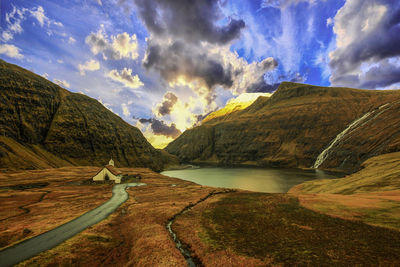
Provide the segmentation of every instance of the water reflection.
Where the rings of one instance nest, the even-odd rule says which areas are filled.
[[[280,169],[243,168],[212,168],[206,167],[204,168],[166,171],[162,173],[163,175],[180,178],[181,179],[194,182],[201,185],[206,185],[215,187],[236,188],[259,192],[278,193],[286,192],[293,186],[308,180],[319,179],[330,179],[343,176],[339,174],[329,173],[319,170]]]

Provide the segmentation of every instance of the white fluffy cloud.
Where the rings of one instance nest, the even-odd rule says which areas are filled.
[[[42,28],[44,25],[45,21],[48,22],[49,20],[44,13],[44,11],[43,7],[39,6],[37,8],[32,10],[31,13],[32,16],[36,18]]]
[[[70,88],[70,84],[65,80],[54,79],[53,82],[62,87],[66,88]]]
[[[3,54],[9,57],[14,58],[21,59],[24,57],[21,53],[21,50],[17,47],[13,45],[9,44],[0,44],[0,54]]]
[[[99,70],[100,68],[100,63],[96,60],[93,59],[88,61],[83,64],[79,64],[78,67],[79,71],[81,76],[84,76],[86,73],[86,71],[92,71]]]
[[[338,11],[334,19],[334,25],[333,29],[336,36],[336,49],[329,54],[330,62],[330,66],[332,74],[330,78],[332,85],[339,86],[345,86],[367,88],[381,88],[390,87],[392,84],[400,82],[400,27],[398,26],[400,22],[400,2],[388,0],[347,0],[343,7]]]
[[[132,69],[128,68],[125,68],[120,71],[116,70],[111,70],[108,74],[107,72],[106,77],[108,77],[117,82],[121,83],[126,87],[127,87],[135,89],[140,87],[144,85],[140,80],[139,76],[136,74],[137,75],[132,75]]]
[[[111,59],[115,60],[119,60],[124,58],[133,59],[133,60],[137,59],[139,55],[138,50],[138,44],[136,35],[134,34],[130,36],[127,32],[115,35],[117,36],[111,35],[109,39],[102,24],[101,27],[97,33],[92,33],[86,37],[85,41],[90,47],[91,52],[95,55],[102,54],[104,60]]]
[[[12,40],[15,34],[19,34],[23,32],[22,23],[24,21],[29,17],[33,18],[39,23],[40,27],[46,26],[48,34],[52,35],[52,31],[50,30],[50,26],[54,25],[58,27],[63,27],[63,24],[61,22],[51,19],[46,16],[45,11],[42,6],[33,7],[32,9],[22,8],[18,8],[14,6],[11,12],[5,14],[5,20],[4,27],[2,24],[3,31],[1,35],[1,40],[6,41]]]

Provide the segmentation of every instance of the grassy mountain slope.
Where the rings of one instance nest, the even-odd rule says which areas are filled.
[[[324,179],[306,182],[296,186],[291,191],[293,192],[298,191],[302,193],[319,193],[342,194],[350,194],[398,190],[400,187],[400,152],[394,152],[373,157],[365,161],[362,165],[362,169],[359,171],[344,178],[336,179]]]
[[[294,83],[284,82],[270,98],[260,98],[244,110],[234,112],[226,116],[208,121],[199,126],[185,132],[179,137],[168,145],[166,149],[169,153],[177,155],[182,161],[203,162],[227,165],[247,164],[251,165],[289,167],[311,167],[318,156],[330,142],[352,122],[367,112],[373,110],[386,103],[393,103],[400,100],[400,91],[376,91],[345,88],[321,87]],[[352,146],[357,146],[376,134],[375,132],[365,132],[357,138],[357,143],[348,144],[346,148],[349,152],[342,155],[348,164],[340,162],[332,157],[327,159],[325,168],[337,168],[348,171],[355,171],[364,160],[376,154],[394,151],[400,151],[400,135],[388,140],[388,135],[382,134],[376,138],[382,141],[379,150],[359,148],[358,151],[367,151],[363,154],[351,153]],[[382,131],[390,132],[399,129],[386,124]],[[341,154],[342,150],[338,149],[337,154]]]
[[[256,101],[258,97],[263,97],[267,98],[272,94],[266,93],[242,93],[242,94],[233,99],[229,100],[224,107],[215,111],[211,113],[201,121],[204,123],[213,120],[221,119],[225,119],[232,113],[245,109]]]
[[[0,60],[0,168],[13,169],[58,167],[72,165],[104,165],[112,155],[116,162],[117,166],[148,167],[154,170],[160,170],[174,158],[153,148],[138,129],[128,124],[97,101],[84,95],[70,92],[31,72],[19,67]]]
[[[326,179],[305,182],[290,189],[289,193],[298,197],[302,206],[323,213],[336,217],[354,220],[360,220],[369,224],[400,230],[400,168],[400,152],[394,152],[373,157],[363,162],[361,170],[343,178],[330,180]]]

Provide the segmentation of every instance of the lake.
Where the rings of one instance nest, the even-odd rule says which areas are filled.
[[[229,188],[242,189],[259,192],[276,193],[285,193],[292,187],[305,181],[317,179],[330,179],[342,177],[344,176],[341,174],[327,172],[320,170],[281,169],[271,168],[266,169],[262,168],[231,168],[209,167],[204,167],[200,168],[195,168],[179,170],[171,170],[162,172],[161,174],[172,177],[194,182],[201,185]]]

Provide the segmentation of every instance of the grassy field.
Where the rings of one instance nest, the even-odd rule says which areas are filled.
[[[400,233],[396,231],[372,226],[362,223],[335,218],[315,212],[300,206],[296,198],[283,194],[269,194],[240,192],[225,195],[211,201],[204,203],[177,219],[175,229],[183,241],[191,246],[195,254],[205,266],[269,266],[273,265],[294,266],[394,266],[400,262]]]
[[[178,217],[172,226],[181,241],[188,245],[194,256],[205,266],[396,266],[400,261],[400,232],[392,229],[399,229],[400,208],[398,204],[400,192],[395,190],[349,194],[316,193],[302,194],[298,187],[290,194],[269,194],[240,191],[214,195]],[[177,249],[166,228],[167,221],[187,206],[198,201],[214,191],[222,190],[164,176],[146,169],[120,169],[124,172],[133,175],[140,174],[141,180],[146,186],[127,189],[131,198],[107,218],[56,247],[17,265],[26,266],[186,266],[186,261]],[[111,184],[92,184],[85,182],[99,170],[94,167],[71,167],[65,168],[7,173],[0,173],[0,221],[0,239],[2,248],[47,231],[84,213],[103,203],[111,197]],[[387,228],[372,226],[365,223],[382,225]]]
[[[124,266],[128,265],[141,266],[186,266],[185,260],[177,249],[165,227],[167,221],[186,206],[197,201],[216,189],[205,187],[173,178],[163,176],[148,169],[138,169],[119,168],[125,173],[138,174],[142,177],[140,181],[148,185],[138,188],[128,188],[130,198],[110,216],[102,222],[90,227],[79,234],[56,247],[19,264],[19,266]],[[97,172],[98,168],[90,167],[65,168],[4,174],[0,178],[0,190],[2,201],[0,208],[0,214],[2,219],[0,235],[4,247],[49,230],[84,213],[101,204],[110,198],[112,185],[104,184],[93,184],[81,183]],[[36,182],[49,183],[45,187],[20,190],[12,189],[15,185],[32,184],[32,180]],[[28,213],[18,209],[19,205],[29,209]]]
[[[333,216],[346,219],[362,221],[369,224],[400,230],[400,152],[378,155],[364,162],[360,171],[340,179],[328,180],[318,180],[306,182],[292,188],[288,193],[299,198],[301,205],[307,208]]]
[[[0,249],[44,232],[73,219],[86,212],[96,207],[110,198],[112,185],[96,185],[92,186],[86,185],[77,186],[76,182],[89,179],[97,172],[99,168],[93,167],[77,167],[71,168],[67,167],[65,168],[42,170],[23,171],[12,173],[0,173]]]

